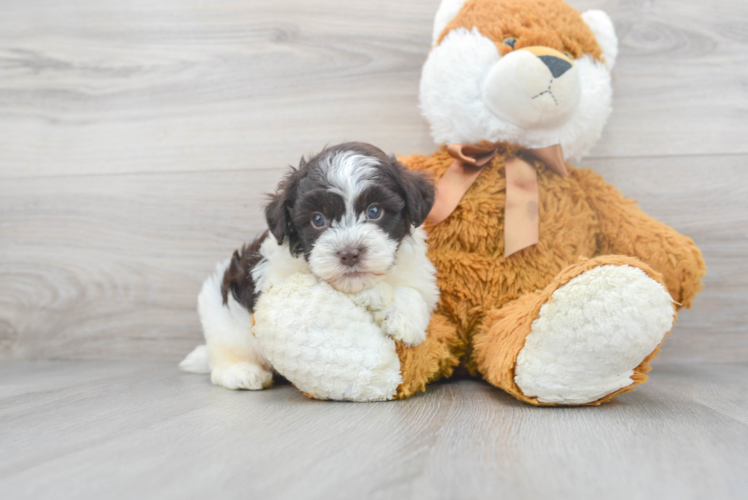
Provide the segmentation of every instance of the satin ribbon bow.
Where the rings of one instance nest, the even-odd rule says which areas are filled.
[[[537,173],[534,167],[519,155],[505,160],[506,190],[505,220],[504,227],[505,257],[532,245],[537,244],[539,232],[539,218],[538,214],[539,200]],[[453,212],[466,192],[479,176],[483,169],[498,153],[499,145],[470,145],[452,144],[447,147],[447,152],[455,159],[436,186],[436,197],[434,205],[427,219],[434,224],[440,223]],[[560,144],[536,149],[527,149],[523,151],[543,161],[553,171],[562,177],[569,176],[563,157]]]

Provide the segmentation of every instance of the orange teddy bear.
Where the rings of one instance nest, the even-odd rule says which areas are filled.
[[[674,322],[677,309],[690,306],[706,270],[700,251],[691,240],[652,218],[593,171],[573,169],[564,160],[581,157],[598,138],[611,109],[611,72],[617,53],[617,41],[611,20],[601,11],[578,12],[560,0],[443,0],[435,19],[433,48],[424,66],[420,89],[420,105],[440,149],[430,156],[415,155],[399,158],[409,168],[428,172],[437,180],[438,198],[427,224],[429,255],[437,269],[441,298],[424,343],[414,347],[397,346],[403,380],[396,397],[403,398],[425,389],[427,383],[451,375],[459,364],[522,401],[537,405],[598,405],[644,382],[658,348]]]

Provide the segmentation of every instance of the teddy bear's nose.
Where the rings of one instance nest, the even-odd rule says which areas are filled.
[[[551,55],[542,55],[538,58],[546,65],[546,67],[550,70],[553,77],[558,78],[572,68],[572,66],[569,62],[562,59],[558,57]]]
[[[500,119],[525,129],[537,127],[556,128],[567,122],[579,104],[581,93],[579,74],[576,70],[574,60],[556,49],[542,46],[532,46],[511,51],[499,59],[488,72],[483,81],[481,97],[489,110]]]

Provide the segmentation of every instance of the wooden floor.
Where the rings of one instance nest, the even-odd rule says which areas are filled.
[[[401,402],[365,404],[310,401],[290,384],[262,392],[235,392],[210,385],[207,377],[180,373],[169,363],[149,361],[35,362],[8,362],[0,366],[0,494],[3,499],[163,499],[174,498],[393,499],[558,498],[622,500],[641,499],[748,499],[748,366],[744,364],[658,365],[651,383],[600,408],[536,408],[522,404],[481,382],[467,380],[432,386],[429,393]]]
[[[598,144],[579,166],[595,169],[654,216],[693,238],[703,251],[709,274],[692,310],[682,311],[647,386],[602,408],[539,409],[523,405],[484,384],[467,380],[432,387],[429,393],[401,403],[346,404],[311,402],[289,384],[264,393],[234,393],[177,371],[176,362],[201,340],[195,301],[201,282],[217,261],[264,228],[260,207],[289,164],[331,142],[362,139],[395,153],[430,153],[435,147],[417,107],[418,82],[439,0],[106,0],[2,0],[0,12],[0,499],[179,498],[495,498],[748,499],[748,78],[748,1],[736,0],[568,0],[577,9],[602,8],[612,16],[621,42],[614,75],[614,111]]]

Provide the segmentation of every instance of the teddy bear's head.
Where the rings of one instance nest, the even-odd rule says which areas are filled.
[[[433,137],[437,144],[495,142],[507,142],[529,148],[539,148],[561,143],[565,158],[579,158],[590,148],[600,135],[611,109],[612,88],[610,75],[617,53],[617,40],[612,22],[604,12],[594,10],[580,13],[561,0],[442,0],[434,22],[432,49],[423,69],[420,87],[420,107],[431,128]]]

